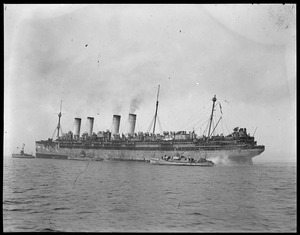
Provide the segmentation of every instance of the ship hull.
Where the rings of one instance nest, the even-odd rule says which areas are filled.
[[[36,158],[52,159],[56,159],[67,160],[68,158],[68,156],[60,153],[59,152],[53,153],[40,153],[36,152]]]
[[[82,161],[102,161],[105,159],[101,158],[97,158],[85,157],[74,157],[72,156],[68,158],[69,160]]]
[[[32,159],[36,157],[32,155],[26,155],[16,154],[12,154],[12,158],[19,158],[28,159]]]
[[[81,147],[66,147],[62,148],[55,142],[51,142],[53,143],[48,145],[42,144],[37,143],[36,154],[36,158],[47,158],[62,159],[79,158],[83,152],[87,155],[93,158],[102,158],[106,160],[113,160],[136,161],[150,161],[151,158],[160,158],[165,155],[167,156],[174,155],[175,151],[173,150],[164,150],[154,149],[148,148],[144,150],[142,149],[113,149]],[[260,154],[264,151],[264,148],[231,149],[221,150],[223,149],[213,150],[204,150],[199,148],[192,150],[185,150],[183,149],[177,152],[181,155],[192,158],[196,160],[207,157],[206,158],[212,161],[216,164],[232,164],[230,163],[252,165],[253,163],[252,158]]]

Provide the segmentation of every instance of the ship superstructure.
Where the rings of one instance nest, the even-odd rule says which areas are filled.
[[[228,161],[230,163],[253,164],[252,158],[260,154],[265,150],[265,146],[257,144],[254,137],[247,133],[246,128],[242,128],[236,127],[231,134],[226,136],[220,135],[213,135],[215,127],[219,124],[219,120],[213,128],[213,115],[217,98],[214,96],[208,131],[207,136],[197,136],[194,131],[164,131],[163,134],[155,134],[156,117],[157,118],[159,87],[157,97],[153,129],[152,133],[148,132],[141,132],[135,133],[135,127],[137,115],[129,112],[128,119],[129,130],[127,134],[119,133],[121,115],[113,115],[112,130],[102,131],[95,133],[93,131],[94,117],[87,117],[88,125],[88,132],[84,132],[80,137],[81,118],[74,118],[75,127],[74,132],[70,131],[60,136],[58,134],[56,140],[50,139],[46,140],[36,141],[36,158],[47,158],[68,159],[77,158],[81,156],[88,156],[93,159],[120,160],[150,161],[151,158],[174,155],[174,153],[198,160],[203,157],[216,163]],[[59,133],[61,110],[59,116],[59,120],[57,128]]]

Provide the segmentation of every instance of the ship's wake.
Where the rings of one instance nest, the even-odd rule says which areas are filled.
[[[220,165],[249,165],[253,165],[252,159],[238,159],[240,160],[231,159],[226,155],[215,155],[217,156],[213,156],[209,157],[209,160],[213,161],[215,164]]]
[[[232,162],[227,158],[229,157],[225,156],[220,155],[218,156],[213,156],[208,159],[212,161],[216,164],[219,165],[232,165]]]

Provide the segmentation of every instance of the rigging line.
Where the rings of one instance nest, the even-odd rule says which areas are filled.
[[[215,125],[214,124],[214,119],[212,119],[212,125],[211,123],[212,129]],[[212,135],[213,134],[214,134],[212,131],[208,137]]]
[[[199,116],[200,114],[203,115],[201,114],[205,112],[210,109],[205,109],[205,107],[201,107],[203,108],[197,109],[196,110],[187,120],[187,122],[191,120],[191,119],[195,119],[194,118]]]
[[[216,135],[218,132],[216,121],[216,118],[213,122],[214,131],[214,135]]]
[[[196,127],[199,127],[203,125],[207,122],[209,122],[210,118],[206,118],[208,119],[204,121],[198,126]]]
[[[256,132],[257,128],[258,127],[256,127],[254,132],[252,136],[253,138]]]
[[[162,129],[163,130],[168,130],[169,132],[170,129],[168,125],[167,126],[165,121]]]
[[[184,127],[183,129],[185,129],[186,126],[189,126],[194,124],[195,125],[194,123],[196,123],[194,122],[198,123],[200,118],[200,121],[204,119],[202,118],[205,118],[207,112],[209,112],[208,108],[207,110],[200,115],[198,116],[194,116],[190,121],[183,123],[185,124],[181,126]]]
[[[230,133],[230,132],[228,128],[225,120],[223,116],[223,121],[228,132],[229,135]]]
[[[158,115],[155,117],[157,118],[157,122],[159,127],[159,132],[157,133],[161,133],[162,128],[161,127],[161,123],[160,123]],[[154,132],[154,134],[155,134],[155,133]]]
[[[212,132],[213,134],[218,125],[220,120],[223,118],[221,116],[217,123]],[[211,134],[210,136],[212,136]],[[217,131],[217,133],[218,133],[218,132]]]
[[[167,106],[170,110],[172,114],[172,116],[175,118],[172,120],[175,120],[177,126],[181,126],[178,124],[178,121],[176,117],[178,116],[176,115],[175,115],[171,105],[168,103],[167,98],[164,102],[168,105]]]
[[[241,116],[237,114],[241,114],[240,113],[236,113],[235,115],[237,118],[237,120],[242,120]],[[232,108],[233,106],[230,104],[225,100],[226,104],[227,103],[226,107]],[[233,127],[232,126],[234,125],[230,125],[230,121],[229,124],[229,126]],[[230,103],[234,102],[235,101],[230,101]],[[230,133],[231,133],[231,131],[227,131]],[[226,127],[228,130],[227,126]]]
[[[214,121],[214,135],[218,134],[219,133],[219,129],[218,131],[219,128],[217,128],[218,126],[218,122],[217,124],[215,119]]]
[[[223,116],[219,114],[221,113],[216,112],[216,115],[214,117],[214,121],[217,122],[217,120],[218,120]],[[218,124],[216,122],[215,126],[215,130],[218,132],[219,129],[216,129]]]
[[[222,110],[221,102],[217,102],[219,103],[219,108],[221,108],[217,111],[221,110],[220,111],[222,119],[221,121],[222,133],[226,135],[224,131],[224,129],[223,122],[224,124],[228,134],[230,134],[230,132],[228,128],[227,124],[225,120],[225,117]]]
[[[160,127],[160,133],[163,133],[164,131],[164,130],[161,124],[159,117],[157,115],[158,121],[158,123]]]
[[[209,111],[209,108],[206,108],[207,105],[205,106],[200,109],[196,109],[196,112],[188,118],[184,124],[182,125],[183,127],[187,125],[187,124],[191,122],[195,119],[200,117]]]
[[[89,165],[90,161],[88,161],[87,165],[84,170],[80,172],[74,181],[73,186],[73,188],[75,184],[80,175],[86,170]]]
[[[209,122],[210,119],[209,119],[205,122],[207,122],[206,128],[204,129],[203,133],[200,133],[205,136],[205,134],[207,131],[208,130]]]
[[[57,129],[58,128],[55,128],[52,136],[52,140],[54,137],[54,135]]]
[[[149,124],[150,122],[150,128],[152,127],[153,117],[150,119],[150,116],[152,115],[147,115],[148,118],[146,119],[145,120],[143,123],[141,128],[146,131],[149,129],[148,127],[148,129],[144,127],[147,125],[145,124]]]
[[[138,119],[137,122],[138,128],[140,132],[145,132],[146,128],[145,129],[145,125],[140,124],[141,122],[138,123]]]
[[[158,133],[161,133],[161,125],[159,121],[159,116],[157,115],[156,117],[159,130],[160,129]],[[155,134],[155,133],[154,132],[154,134]]]
[[[221,103],[219,101],[219,105],[221,114],[223,114],[222,109]]]
[[[210,119],[209,119],[206,126],[205,131],[205,133],[208,132],[209,127],[210,123]]]
[[[224,119],[224,123],[227,130],[227,133],[230,134],[230,131]]]
[[[150,118],[148,118],[152,116],[152,109],[150,114],[150,109],[142,109],[141,108],[142,112],[139,112],[139,117],[143,117],[143,115],[146,117],[143,122],[141,120],[143,119],[136,119],[140,121],[140,126],[138,126],[142,129],[140,130],[146,130],[146,128],[144,128],[146,125],[147,124],[150,122]]]
[[[223,121],[221,121],[222,134],[224,134]]]
[[[205,118],[207,119],[203,121],[203,119],[200,120],[192,126],[188,126],[191,127],[200,126],[204,123],[208,121],[210,118],[209,116],[208,118]],[[200,121],[201,123],[199,126]],[[186,129],[188,129],[187,127]],[[189,129],[190,129],[190,128],[189,127]]]
[[[207,124],[203,132],[203,133],[200,132],[200,134],[202,134],[205,133],[207,130],[209,124],[210,118],[209,118],[205,121],[203,122],[198,126],[193,127],[196,129],[201,128],[202,130],[202,126],[207,122]]]
[[[219,114],[219,109],[217,109],[217,105],[221,103],[219,101],[216,105],[216,109],[214,109],[215,113],[215,114],[212,120],[212,126],[214,127],[212,132],[209,137],[216,133],[218,133],[219,128],[218,130],[217,128],[218,124],[222,117],[222,113],[220,112]],[[219,117],[220,115],[220,118],[218,122],[217,123],[216,125],[215,123],[215,119],[218,119]]]
[[[160,130],[160,134],[163,134],[163,130],[164,130],[161,123],[159,118],[158,117],[158,122]]]
[[[202,111],[202,109],[199,110],[203,112],[199,114],[199,117],[194,117],[193,120],[196,118],[198,118],[206,113],[210,111],[210,110],[208,107],[206,110]],[[206,105],[202,108],[205,109],[205,107],[209,106],[207,105],[212,101],[210,100],[205,104]],[[186,122],[184,126],[188,125],[190,123]]]
[[[147,132],[150,132],[152,126],[154,122],[154,116],[147,130]]]
[[[204,119],[208,117],[203,115],[200,117],[196,117],[197,119],[188,123],[185,123],[184,127],[192,125],[196,125]],[[208,109],[207,111],[209,111]]]

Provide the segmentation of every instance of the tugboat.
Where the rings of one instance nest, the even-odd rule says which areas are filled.
[[[150,160],[150,164],[155,165],[170,165],[189,166],[214,166],[214,163],[211,161],[206,159],[206,157],[202,158],[200,158],[197,160],[194,159],[189,157],[181,156],[177,155],[173,156],[169,156],[165,155],[160,158],[151,158]]]
[[[19,154],[12,154],[12,158],[34,158],[36,157],[30,154],[26,154],[24,151],[24,148],[25,144],[24,143],[22,149]]]

